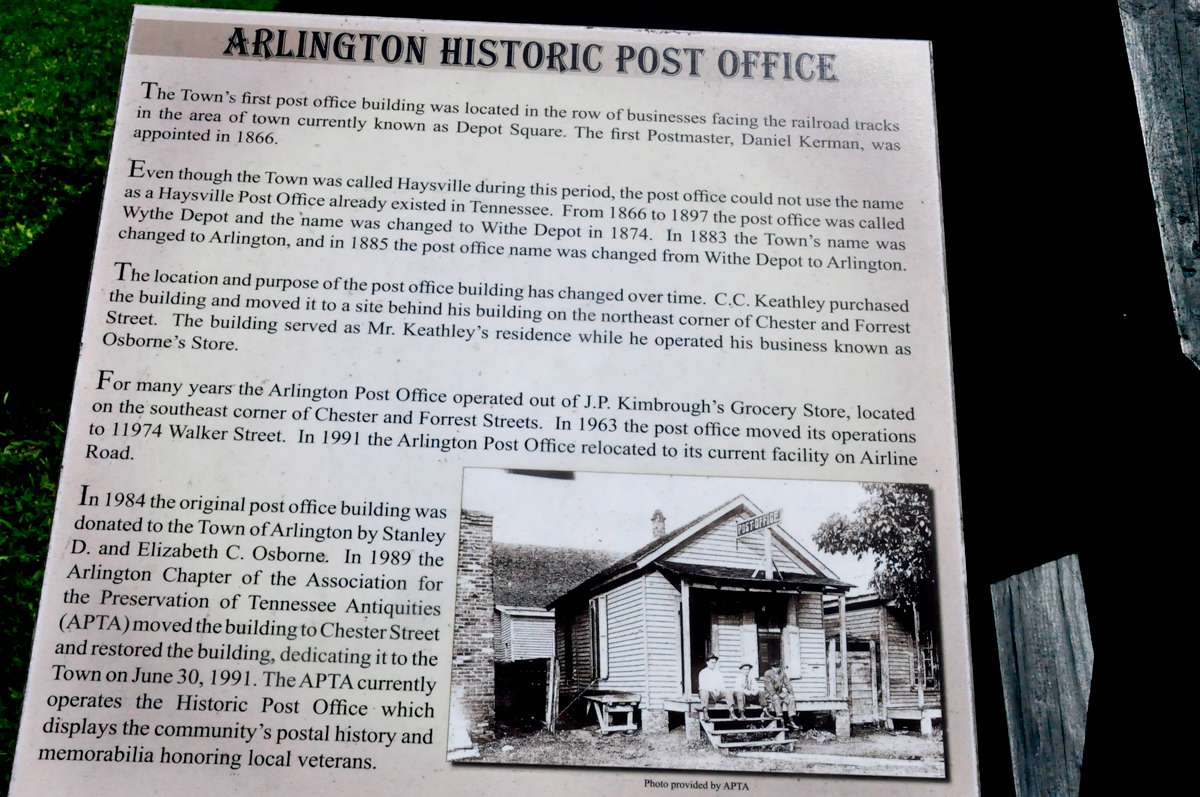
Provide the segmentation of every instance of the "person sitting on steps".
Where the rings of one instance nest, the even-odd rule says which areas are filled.
[[[733,693],[736,706],[735,713],[738,719],[746,720],[745,707],[749,697],[753,702],[761,704],[757,679],[752,675],[753,665],[749,663],[743,663],[740,667]]]
[[[774,662],[763,676],[763,693],[762,702],[764,709],[768,708],[774,716],[782,719],[786,713],[786,727],[795,730],[799,729],[799,724],[795,721],[796,702],[790,679],[784,671],[779,662]]]
[[[708,710],[710,701],[719,698],[723,699],[732,717],[732,695],[724,686],[723,676],[718,667],[719,658],[714,654],[707,658],[706,667],[699,672],[698,682],[702,716],[706,722],[710,719]]]

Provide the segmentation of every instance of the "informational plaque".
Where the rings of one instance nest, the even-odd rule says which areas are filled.
[[[928,43],[308,16],[141,7],[134,11],[12,788],[13,795],[612,795],[747,791],[764,794],[970,794],[978,791],[930,47]]]

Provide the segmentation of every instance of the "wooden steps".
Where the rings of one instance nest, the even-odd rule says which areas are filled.
[[[711,744],[718,749],[741,747],[764,747],[788,743],[786,732],[779,719],[763,713],[762,709],[747,707],[745,719],[734,717],[728,709],[710,709],[706,719],[702,713],[700,723]]]
[[[743,747],[763,747],[782,744],[791,744],[787,740],[782,738],[777,740],[766,740],[733,742],[724,742],[718,745],[714,741],[714,746],[720,749],[727,749]]]

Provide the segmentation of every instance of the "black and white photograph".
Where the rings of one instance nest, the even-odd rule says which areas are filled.
[[[464,468],[451,687],[449,760],[470,763],[805,773],[917,778],[946,778],[932,493],[927,485]]]

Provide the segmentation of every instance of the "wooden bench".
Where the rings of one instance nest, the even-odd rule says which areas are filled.
[[[634,720],[634,712],[640,703],[641,695],[629,693],[602,693],[600,694],[584,695],[590,707],[594,710],[602,733],[606,734],[615,732],[636,730],[637,726]]]

